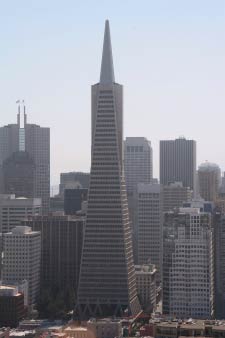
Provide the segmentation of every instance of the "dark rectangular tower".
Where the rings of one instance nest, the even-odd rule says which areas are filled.
[[[187,140],[183,138],[172,140],[164,140],[160,141],[160,184],[167,185],[172,182],[182,182],[184,187],[188,187],[195,191],[196,163],[196,141],[192,140]]]
[[[141,309],[137,296],[131,233],[123,166],[123,99],[122,86],[116,83],[115,84],[109,25],[106,20],[100,82],[92,87],[92,154],[90,182],[87,213],[78,294],[78,301],[76,309],[81,319],[92,317],[113,316],[120,316],[126,308],[131,315],[137,315]]]
[[[84,217],[70,216],[65,216],[49,215],[47,216],[41,216],[31,217],[24,221],[23,224],[31,227],[33,231],[41,231],[41,279],[40,277],[41,285],[41,293],[44,293],[47,289],[51,294],[51,290],[57,290],[60,294],[60,292],[65,296],[68,292],[77,296],[77,291],[79,276],[82,247],[83,235],[84,221]]]

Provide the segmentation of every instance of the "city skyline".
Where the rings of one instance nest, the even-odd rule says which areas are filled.
[[[121,2],[67,0],[63,3],[58,0],[21,1],[19,5],[14,1],[3,5],[0,12],[2,41],[0,89],[4,114],[0,115],[0,296],[0,338],[10,338],[11,332],[5,335],[5,328],[19,328],[33,336],[53,335],[57,337],[96,338],[132,337],[177,338],[192,336],[219,337],[225,334],[225,230],[225,161],[223,146],[225,142],[224,126],[225,52],[225,0],[191,0],[125,1]],[[110,24],[112,28],[113,49],[111,43]],[[21,294],[20,304],[15,298]]]
[[[154,176],[159,177],[159,139],[174,139],[182,135],[189,139],[197,140],[197,165],[206,160],[218,163],[223,171],[225,167],[222,147],[224,99],[225,71],[224,25],[225,5],[223,1],[217,1],[212,4],[210,1],[190,1],[181,4],[177,1],[167,2],[162,0],[155,4],[142,0],[142,6],[137,6],[132,2],[119,4],[120,13],[116,12],[116,7],[101,1],[96,5],[88,1],[84,4],[68,1],[68,7],[55,3],[51,7],[51,1],[46,4],[42,1],[27,7],[24,0],[20,5],[4,4],[2,10],[4,30],[1,30],[4,51],[0,58],[3,70],[0,85],[3,99],[2,103],[1,126],[15,122],[17,110],[14,102],[19,98],[24,99],[28,109],[28,123],[35,122],[44,126],[50,126],[52,131],[51,142],[52,184],[58,183],[60,171],[90,171],[90,129],[91,117],[89,85],[95,81],[99,67],[99,52],[101,44],[101,33],[104,20],[108,17],[113,28],[114,56],[117,66],[116,78],[125,85],[125,129],[124,136],[144,136],[152,142],[153,150]],[[213,128],[217,131],[212,130],[212,116],[214,120]]]

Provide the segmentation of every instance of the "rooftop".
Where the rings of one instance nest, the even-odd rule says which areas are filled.
[[[32,231],[32,228],[28,226],[17,226],[11,230],[12,231],[5,234],[6,235],[32,235],[40,233],[40,231]]]
[[[135,265],[135,272],[138,273],[145,273],[147,274],[156,272],[156,269],[154,264],[144,264],[142,265]]]
[[[179,323],[177,322],[179,321],[173,322],[175,321],[161,321],[163,322],[159,322],[157,323],[157,327],[168,327],[177,328]]]
[[[34,330],[24,330],[14,329],[10,331],[10,337],[17,336],[17,337],[19,336],[24,337],[24,336],[33,334],[34,336],[36,333],[36,331]]]
[[[194,320],[190,319],[188,320],[183,322],[180,326],[181,329],[187,329],[191,328],[198,329],[204,329],[205,325],[205,321],[203,320]]]
[[[72,326],[69,326],[64,329],[64,331],[79,331],[80,332],[81,331],[86,332],[87,331],[87,327],[75,326],[76,325]]]
[[[220,171],[220,169],[219,165],[218,165],[215,163],[210,162],[206,161],[204,163],[200,164],[198,169],[200,170],[198,171],[215,171],[213,170],[217,171]]]

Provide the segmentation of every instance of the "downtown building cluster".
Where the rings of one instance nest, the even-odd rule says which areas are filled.
[[[109,24],[106,20],[100,79],[99,83],[92,86],[92,124],[91,173],[73,172],[60,174],[59,194],[50,198],[50,129],[27,123],[25,107],[22,113],[20,104],[16,124],[10,124],[0,128],[0,227],[1,271],[0,302],[11,304],[11,314],[18,307],[14,322],[1,317],[5,307],[0,307],[0,325],[16,326],[19,320],[38,309],[40,317],[63,316],[73,309],[73,319],[88,321],[92,318],[137,318],[144,313],[150,314],[158,309],[157,302],[162,299],[162,314],[171,318],[185,319],[190,317],[198,319],[225,318],[225,182],[218,165],[206,161],[197,168],[196,157],[196,141],[183,138],[160,141],[160,161],[159,180],[153,177],[153,151],[151,143],[146,137],[123,137],[123,86],[115,82]],[[91,320],[88,325],[96,328],[98,322]],[[103,324],[115,326],[107,321]]]

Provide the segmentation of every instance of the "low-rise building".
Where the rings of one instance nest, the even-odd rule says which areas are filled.
[[[93,332],[89,330],[86,326],[80,326],[72,324],[70,324],[70,325],[65,328],[64,328],[63,332],[66,333],[67,337],[76,338],[97,338],[93,333]]]
[[[14,329],[10,331],[10,333],[9,338],[34,338],[37,334],[38,333],[34,330],[26,330]]]
[[[191,337],[206,338],[204,337],[213,338],[225,338],[225,321],[212,320],[186,319],[183,320],[170,317],[166,317],[162,319],[151,319],[149,323],[144,326],[148,326],[148,330],[154,338],[180,338]],[[142,331],[140,328],[140,335]]]
[[[191,337],[198,336],[204,336],[205,334],[205,322],[202,320],[191,320],[190,318],[190,320],[182,322],[179,326],[179,336],[193,336]]]
[[[155,332],[154,337],[161,338],[177,338],[178,336],[178,322],[161,322],[157,324],[156,324],[155,328]]]
[[[156,270],[155,265],[151,264],[145,264],[141,265],[135,265],[135,271],[136,279],[137,291],[140,303],[143,309],[148,312],[151,312],[155,309],[156,305]]]
[[[24,226],[18,226],[14,228],[13,227],[12,231],[3,235],[3,250],[4,254],[3,261],[3,271],[2,275],[3,283],[6,284],[16,285],[21,284],[22,281],[27,280],[28,284],[28,301],[29,305],[35,304],[40,291],[40,272],[41,250],[41,233],[38,231],[32,231],[30,227]]]
[[[25,315],[24,297],[23,294],[18,292],[18,288],[17,287],[7,286],[0,286],[0,326],[7,326],[12,328],[17,326],[19,322]]]
[[[87,329],[91,331],[95,337],[100,338],[107,338],[122,337],[122,323],[120,319],[114,319],[107,318],[103,319],[92,319],[87,322]]]

